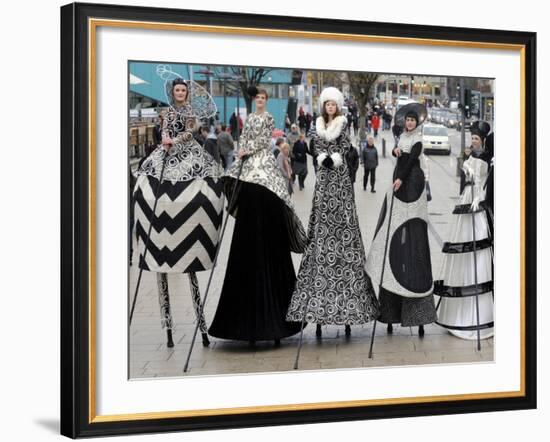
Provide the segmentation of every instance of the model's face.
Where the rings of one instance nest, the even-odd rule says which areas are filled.
[[[337,110],[337,106],[335,101],[331,100],[327,100],[329,101],[325,102],[325,110],[327,114],[331,117],[335,115]]]
[[[482,141],[480,137],[477,135],[472,135],[471,140],[472,147],[475,149],[480,149],[482,145]]]
[[[405,121],[405,125],[407,130],[410,131],[415,129],[417,124],[415,119],[411,117],[407,117]]]
[[[257,110],[258,109],[265,109],[267,98],[264,94],[257,94],[255,98],[255,102]]]
[[[173,90],[173,94],[174,98],[177,103],[182,103],[186,101],[187,97],[187,87],[182,84],[178,84],[174,86]]]

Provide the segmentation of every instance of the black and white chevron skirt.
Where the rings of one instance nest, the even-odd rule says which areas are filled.
[[[201,271],[211,268],[218,245],[223,213],[223,186],[221,180],[223,169],[194,139],[176,144],[166,156],[162,148],[157,148],[143,163],[137,173],[137,182],[134,190],[135,212],[135,232],[138,242],[140,268],[150,271],[166,273],[184,273]],[[166,161],[162,182],[159,182],[163,161]],[[150,240],[146,241],[151,219],[152,225]],[[155,213],[153,213],[157,191],[158,199]]]

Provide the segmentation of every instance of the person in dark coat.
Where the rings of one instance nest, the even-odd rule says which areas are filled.
[[[237,117],[235,112],[233,112],[230,118],[229,124],[231,129],[231,134],[234,140],[237,141],[239,137],[239,125]]]
[[[229,167],[230,167],[234,160],[234,142],[230,134],[226,130],[226,125],[218,125],[216,129],[217,140],[217,144],[221,157],[223,166],[225,171]]]
[[[307,119],[302,107],[300,107],[298,119],[298,124],[301,132],[306,130],[306,127]]]
[[[162,136],[163,118],[164,118],[163,114],[160,114],[158,120],[156,124],[153,133],[155,147],[161,144],[162,142]]]
[[[312,115],[309,113],[307,113],[306,116],[306,132],[304,133],[309,133],[311,127],[312,121]]]
[[[359,165],[359,155],[357,149],[352,144],[349,151],[346,156],[346,160],[347,162],[350,175],[351,183],[354,184],[356,179],[356,176]]]
[[[206,135],[204,146],[205,150],[215,159],[217,163],[222,164],[220,152],[220,148],[218,147],[217,140],[217,136],[215,132],[211,132]],[[208,128],[202,128],[204,129],[208,130]]]
[[[366,191],[368,179],[370,174],[370,178],[371,192],[374,193],[375,191],[375,172],[378,165],[378,153],[376,148],[374,144],[374,138],[371,136],[369,136],[366,142],[362,147],[361,152],[361,163],[364,167],[363,190]]]
[[[303,190],[307,173],[307,155],[309,152],[308,145],[305,139],[305,135],[301,132],[299,139],[295,142],[292,150],[293,154],[293,160],[292,167],[294,176],[298,176],[299,188],[300,191]]]

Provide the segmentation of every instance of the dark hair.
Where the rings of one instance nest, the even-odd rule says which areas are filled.
[[[227,126],[224,124],[222,124],[221,127],[222,131],[226,131]]]
[[[326,103],[332,100],[326,100],[323,104],[321,114],[325,122],[325,124],[328,124],[329,120],[329,116],[327,112],[326,111]],[[334,118],[341,115],[340,109],[336,105],[336,111],[333,117]]]
[[[275,143],[276,146],[278,146],[282,143],[286,141],[285,140],[283,137],[279,137],[279,139],[278,137]]]
[[[409,111],[405,116],[405,123],[407,118],[411,118],[415,120],[416,121],[416,125],[415,128],[418,127],[419,119],[419,118],[417,113],[413,111]],[[406,129],[406,125],[404,125],[404,127],[408,132],[408,129]]]

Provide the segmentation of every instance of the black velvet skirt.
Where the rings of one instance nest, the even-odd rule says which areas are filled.
[[[286,322],[285,318],[295,283],[296,278],[291,256],[288,229],[284,218],[285,203],[272,192],[260,185],[240,181],[234,230],[225,277],[216,312],[208,333],[215,337],[234,340],[268,340],[287,337],[299,333],[301,324],[297,322]]]

